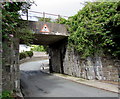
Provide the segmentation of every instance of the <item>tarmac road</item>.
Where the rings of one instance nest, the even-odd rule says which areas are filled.
[[[118,94],[95,88],[81,84],[80,84],[67,80],[61,78],[53,75],[52,74],[48,74],[44,72],[41,71],[42,67],[48,66],[48,60],[40,60],[42,61],[37,61],[24,63],[20,65],[21,75],[21,86],[25,97],[114,97],[118,97]],[[108,98],[104,98],[106,99]]]

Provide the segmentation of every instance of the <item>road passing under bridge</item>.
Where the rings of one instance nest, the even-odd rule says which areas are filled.
[[[67,80],[61,78],[56,76],[51,75],[53,74],[48,74],[41,71],[41,67],[45,67],[48,66],[48,60],[42,60],[40,61],[28,62],[23,64],[22,63],[20,67],[21,73],[21,83],[24,95],[25,95],[25,97],[118,97],[118,94],[95,88],[80,84]],[[104,98],[104,99],[108,99],[109,98]],[[110,98],[111,99],[113,98]]]

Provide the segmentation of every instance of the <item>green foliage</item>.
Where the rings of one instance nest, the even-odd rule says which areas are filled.
[[[62,24],[66,24],[67,20],[64,18],[60,17],[60,18],[56,20],[56,23]]]
[[[22,59],[24,59],[28,56],[27,53],[23,52],[22,52],[20,54],[19,52],[19,57],[20,61]]]
[[[44,47],[45,46],[39,45],[35,45],[31,47],[34,47],[30,49],[33,51],[44,52],[46,51]]]
[[[44,53],[46,51],[47,54],[49,54],[49,46],[43,46],[44,48]]]
[[[33,51],[26,51],[27,55],[31,58],[33,55]]]
[[[19,17],[18,10],[19,12],[21,5],[22,7],[22,3],[3,3],[3,6],[1,7],[2,9],[2,29],[3,39],[6,38],[4,39],[9,38],[9,34],[14,34],[15,32],[15,28],[17,25],[17,20]],[[17,6],[18,4],[18,8]]]
[[[89,3],[80,11],[74,16],[70,17],[66,23],[69,27],[68,29],[71,34],[69,38],[69,46],[72,47],[83,55],[83,57],[89,56],[94,54],[95,53],[100,55],[100,53],[109,53],[113,55],[114,56],[120,56],[120,46],[119,42],[120,36],[119,32],[120,24],[120,2],[95,2],[93,3]]]
[[[1,96],[0,97],[2,99],[15,99],[12,97],[12,93],[9,91],[3,91]]]
[[[39,21],[51,22],[52,22],[51,19],[52,18],[39,18]]]
[[[30,59],[33,55],[33,51],[27,51],[19,53],[19,57],[20,61],[21,59],[25,59],[26,57],[30,57]]]
[[[20,20],[20,15],[18,11],[22,10],[24,12],[25,14],[25,12],[31,5],[30,3],[24,2],[4,2],[3,1],[2,6],[0,6],[2,10],[2,32],[3,42],[5,39],[9,39],[9,41],[11,37],[15,37],[22,38],[22,40],[26,40],[24,41],[29,42],[30,38],[31,36],[32,38],[32,34],[30,30],[30,28],[29,30],[26,26],[26,24],[22,23],[24,21]],[[27,5],[27,7],[24,6]]]
[[[28,24],[27,21],[19,20],[19,24],[17,28],[16,29],[18,30],[16,30],[18,34],[17,36],[21,39],[21,41],[28,45],[29,45],[30,42],[32,42],[32,38],[34,38],[34,33],[32,32],[27,24]]]

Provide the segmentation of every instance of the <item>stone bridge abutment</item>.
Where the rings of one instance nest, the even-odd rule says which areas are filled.
[[[53,44],[49,45],[49,53],[50,59],[49,60],[50,72],[53,72],[60,73],[64,74],[63,63],[64,57],[65,59],[65,55],[67,44],[67,38],[64,39]]]

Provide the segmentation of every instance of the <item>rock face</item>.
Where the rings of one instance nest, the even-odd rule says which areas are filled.
[[[77,53],[73,50],[67,50],[65,56],[63,64],[64,73],[70,75],[78,77],[80,77],[90,80],[90,79],[93,80],[91,79],[103,80],[118,81],[118,69],[120,65],[120,60],[114,59],[113,59],[109,56],[105,57],[101,57],[97,56],[93,57],[87,57],[86,59],[82,59],[79,54],[80,53]]]

